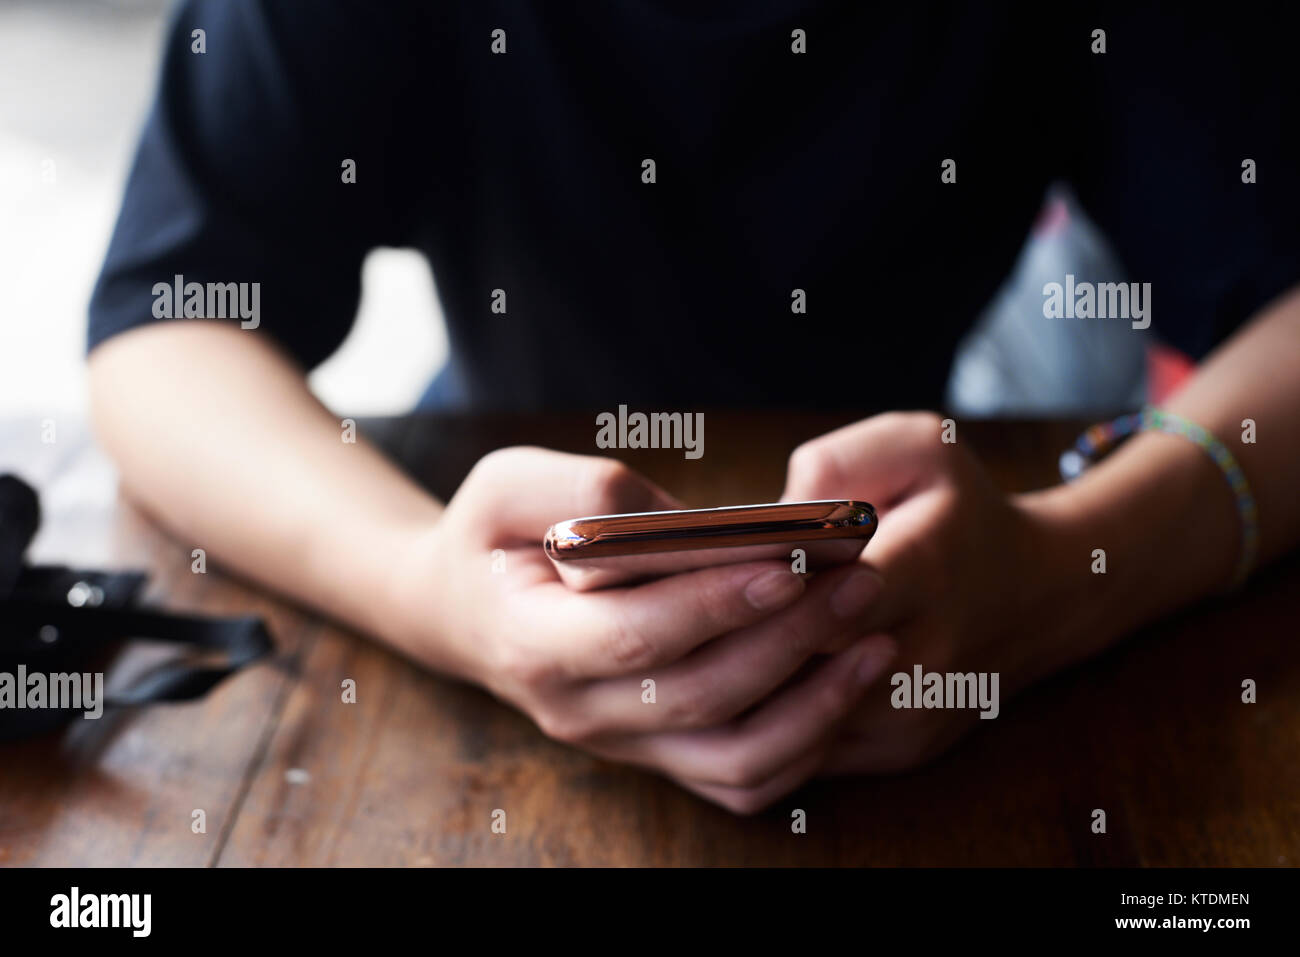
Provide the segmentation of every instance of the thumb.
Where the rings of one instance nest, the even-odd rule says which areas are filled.
[[[944,468],[947,447],[942,441],[943,419],[931,413],[887,413],[858,422],[812,440],[798,447],[790,457],[782,501],[853,498],[870,502],[881,512],[930,484]]]
[[[492,546],[521,542],[540,542],[547,528],[558,521],[594,515],[684,508],[678,500],[618,460],[596,456],[583,456],[534,447],[513,447],[497,450],[480,459],[456,495],[466,497],[465,506],[479,516]]]

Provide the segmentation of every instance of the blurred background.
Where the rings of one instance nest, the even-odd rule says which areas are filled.
[[[86,398],[83,368],[85,309],[108,242],[137,135],[152,97],[171,0],[0,0],[0,416],[60,417],[83,414]],[[1131,335],[1127,323],[1049,320],[1042,316],[1042,285],[1072,272],[1081,282],[1125,279],[1107,244],[1060,186],[1046,196],[1042,214],[1011,274],[954,361],[947,406],[960,415],[1065,415],[1117,410],[1139,404],[1147,393],[1151,367],[1150,335]],[[381,249],[371,252],[363,267],[363,296],[357,323],[343,346],[310,376],[313,390],[331,408],[359,415],[409,411],[445,358],[447,343],[433,278],[425,258],[411,250]]]

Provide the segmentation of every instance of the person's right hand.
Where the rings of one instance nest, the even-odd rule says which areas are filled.
[[[851,626],[880,591],[880,577],[860,563],[821,573],[807,583],[783,561],[752,562],[685,572],[641,584],[579,594],[564,586],[540,545],[545,531],[554,522],[578,516],[682,507],[672,498],[615,460],[517,446],[486,455],[472,470],[435,526],[419,530],[394,572],[400,634],[391,637],[427,665],[474,681],[525,712],[550,736],[606,757],[655,769],[694,791],[735,811],[751,813],[793,789],[817,771],[832,734],[893,657],[894,644],[882,635],[860,639]],[[829,658],[818,653],[854,640]]]

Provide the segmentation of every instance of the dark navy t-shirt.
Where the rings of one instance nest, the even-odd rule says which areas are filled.
[[[1121,9],[1070,16],[1000,6],[677,0],[391,2],[195,0],[182,6],[169,32],[158,96],[140,143],[111,246],[90,307],[89,346],[154,318],[155,283],[260,283],[260,328],[308,369],[339,346],[355,317],[363,256],[376,245],[417,247],[430,258],[450,330],[451,357],[440,392],[447,404],[482,409],[644,405],[666,408],[766,405],[868,409],[937,405],[957,341],[1008,271],[1050,181],[1065,179],[1116,246],[1132,281],[1152,283],[1152,331],[1197,357],[1300,278],[1300,229],[1289,30],[1254,16],[1177,19]],[[345,160],[355,161],[355,183],[343,181]],[[1248,158],[1257,182],[1242,182]]]

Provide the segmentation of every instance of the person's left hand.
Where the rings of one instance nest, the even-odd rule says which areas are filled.
[[[1073,561],[1072,548],[1037,511],[1002,493],[961,442],[944,443],[942,419],[929,413],[890,413],[859,422],[804,444],[791,455],[783,501],[850,498],[871,502],[881,515],[880,527],[860,558],[883,575],[884,587],[858,623],[860,636],[883,634],[894,638],[899,650],[891,672],[912,675],[914,664],[924,672],[998,672],[1000,697],[1077,656],[1054,640],[1047,620],[1065,611],[1053,605],[1068,588],[1070,566],[1088,575],[1087,561]],[[890,702],[895,690],[888,678],[879,681],[843,724],[821,768],[823,774],[879,773],[909,768],[931,759],[978,722],[979,708],[897,709]]]

